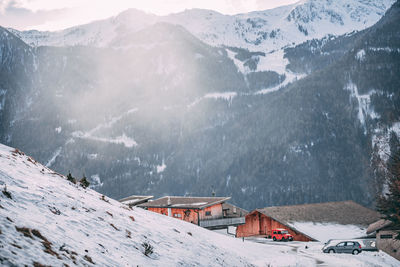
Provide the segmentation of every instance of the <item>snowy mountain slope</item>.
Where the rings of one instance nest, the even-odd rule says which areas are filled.
[[[137,208],[132,210],[113,200],[106,198],[92,190],[86,189],[67,181],[64,177],[41,165],[31,158],[16,150],[0,145],[0,181],[3,192],[0,198],[1,227],[0,240],[2,248],[0,252],[0,262],[4,265],[31,265],[34,261],[46,265],[58,266],[64,263],[69,265],[130,266],[171,266],[175,265],[194,266],[219,266],[223,265],[236,266],[250,266],[251,260],[240,253],[240,249],[252,249],[260,251],[261,246],[246,243],[246,246],[240,241],[214,233],[193,225]],[[148,243],[154,247],[154,253],[148,256],[144,255],[143,243]],[[282,253],[287,249],[276,249],[275,253]],[[9,192],[10,199],[5,192]]]
[[[218,234],[188,223],[137,208],[131,209],[90,189],[85,189],[68,181],[64,177],[45,167],[20,151],[0,144],[0,185],[2,189],[0,196],[0,264],[4,266],[39,265],[64,266],[205,266],[311,266],[323,262],[329,265],[352,266],[394,266],[399,262],[383,253],[364,253],[358,256],[346,255],[339,257],[332,255],[323,255],[320,251],[320,246],[313,245],[313,251],[307,251],[298,246],[287,246],[258,244]],[[153,246],[153,252],[146,255],[145,244]]]
[[[341,0],[306,0],[290,5],[264,11],[260,11],[232,16],[228,16],[204,10],[190,10],[174,15],[170,15],[167,20],[174,23],[183,25],[191,32],[207,43],[218,46],[222,45],[240,47],[255,51],[272,51],[288,45],[298,44],[310,39],[323,37],[328,34],[339,35],[356,30],[361,30],[370,26],[379,20],[394,1],[390,0],[380,1],[371,1],[355,0],[351,1]]]
[[[211,10],[193,9],[166,16],[156,16],[133,9],[128,10],[113,18],[102,20],[56,32],[25,31],[21,32],[14,30],[12,31],[27,43],[36,46],[44,45],[63,46],[79,45],[108,46],[114,38],[139,30],[156,22],[167,22],[184,26],[193,34],[203,41],[211,45],[218,46],[222,45],[246,48],[255,51],[272,51],[288,45],[298,44],[310,39],[323,37],[328,34],[339,35],[356,30],[362,30],[376,23],[383,15],[386,10],[390,7],[394,0],[305,0],[291,5],[279,7],[274,9],[230,16],[221,14]]]

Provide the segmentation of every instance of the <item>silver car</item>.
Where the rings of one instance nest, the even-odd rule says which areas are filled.
[[[325,247],[323,248],[323,252],[326,253],[349,253],[356,255],[362,252],[361,246],[358,242],[352,241],[344,241],[337,244],[337,245]]]

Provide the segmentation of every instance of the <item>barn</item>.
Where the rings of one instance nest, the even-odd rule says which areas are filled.
[[[375,211],[360,205],[352,201],[345,201],[341,202],[333,202],[285,206],[268,207],[251,211],[245,218],[245,224],[237,226],[236,237],[262,236],[266,237],[270,235],[272,229],[281,228],[286,228],[296,241],[320,241],[325,242],[330,239],[355,238],[361,237],[366,235],[366,230],[369,224],[379,219],[379,214]]]
[[[223,229],[229,226],[236,226],[245,222],[245,217],[247,211],[226,202],[231,197],[192,197],[170,196],[166,196],[156,200],[147,202],[139,205],[138,206],[154,212],[192,223],[210,229]]]
[[[370,225],[367,230],[367,234],[376,237],[376,243],[377,249],[384,251],[396,259],[400,260],[400,240],[396,238],[400,234],[400,229],[394,226],[393,222],[383,219],[375,222]]]

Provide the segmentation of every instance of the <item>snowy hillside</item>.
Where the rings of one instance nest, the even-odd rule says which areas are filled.
[[[292,5],[284,6],[273,9],[231,16],[208,10],[194,9],[166,16],[157,16],[132,9],[126,11],[112,18],[74,27],[56,32],[25,31],[25,32],[12,31],[27,43],[35,46],[46,45],[58,46],[89,45],[102,47],[110,45],[114,39],[139,30],[156,22],[167,22],[184,26],[194,35],[208,44],[218,46],[222,45],[246,48],[255,51],[273,51],[288,45],[298,44],[314,38],[321,38],[328,34],[339,35],[357,30],[365,29],[378,21],[389,7],[393,4],[394,0],[304,0]]]
[[[311,266],[319,262],[325,262],[329,265],[354,266],[369,265],[395,266],[398,262],[384,253],[365,253],[356,257],[349,255],[336,256],[321,254],[319,244],[310,244],[312,248],[308,252],[300,242],[286,246],[259,244],[221,235],[182,221],[136,208],[132,210],[118,202],[103,196],[90,189],[85,189],[68,181],[62,176],[45,167],[18,150],[0,144],[0,183],[2,190],[0,197],[0,265],[5,266],[39,265],[71,266],[183,266]],[[149,246],[154,249],[150,252]]]
[[[0,145],[0,181],[2,189],[0,210],[1,216],[0,230],[1,239],[0,262],[4,265],[31,265],[34,261],[45,265],[59,266],[61,262],[69,265],[128,266],[146,266],[199,265],[210,266],[214,265],[249,266],[251,262],[239,251],[243,248],[243,244],[219,235],[190,224],[139,209],[131,210],[115,200],[106,198],[92,190],[86,190],[69,182],[65,178],[41,165],[31,158],[16,150]],[[147,243],[154,247],[154,253],[145,257],[143,244]],[[249,245],[255,249],[261,246]],[[232,243],[231,249],[228,243]]]

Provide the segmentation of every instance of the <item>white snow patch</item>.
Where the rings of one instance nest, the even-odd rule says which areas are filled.
[[[62,129],[62,127],[60,126],[56,128],[55,129],[55,130],[58,134],[61,133]]]
[[[368,50],[375,51],[380,51],[389,52],[387,53],[395,52],[400,53],[400,48],[396,48],[384,47],[369,47]]]
[[[53,155],[48,162],[47,161],[46,167],[51,167],[54,163],[56,159],[60,154],[62,150],[62,147],[59,147],[53,154]]]
[[[226,181],[226,187],[228,187],[230,183],[231,179],[231,175],[228,175]]]
[[[161,173],[164,172],[164,171],[166,168],[167,167],[165,163],[164,164],[164,160],[163,160],[161,165],[157,165],[156,168],[157,173]]]
[[[204,98],[212,98],[217,100],[220,99],[225,100],[231,102],[233,98],[237,96],[237,93],[235,92],[217,92],[215,93],[210,93],[205,95]]]
[[[190,205],[201,206],[207,204],[207,202],[195,202],[197,203],[193,203]]]
[[[373,90],[367,93],[369,94],[362,94],[364,95],[359,94],[357,85],[352,82],[349,82],[345,87],[345,89],[350,91],[350,98],[356,98],[358,103],[358,118],[361,124],[363,125],[364,129],[364,133],[366,133],[366,127],[365,122],[367,115],[371,118],[375,118],[380,117],[374,111],[370,104],[371,103],[370,96],[377,91]]]
[[[238,72],[240,72],[244,74],[246,74],[250,72],[250,69],[246,66],[244,66],[244,63],[236,58],[235,59],[236,53],[228,49],[226,49],[227,54],[228,56],[233,62],[237,68]]]
[[[95,188],[103,186],[103,182],[102,184],[99,174],[93,174],[95,175],[91,175],[90,178],[91,182],[90,180],[90,188]]]
[[[197,98],[192,102],[187,105],[187,108],[190,109],[197,105],[199,103],[205,98],[203,97],[199,97],[201,98]]]
[[[135,140],[131,138],[126,136],[124,132],[122,135],[122,136],[117,137],[114,139],[106,139],[102,138],[105,142],[109,142],[119,144],[124,144],[125,147],[131,148],[138,145],[136,141]]]
[[[361,227],[356,225],[345,225],[334,223],[325,223],[303,222],[293,222],[289,224],[299,231],[321,242],[325,242],[331,239],[350,239],[355,238],[362,237],[366,235],[366,228]]]
[[[136,108],[132,108],[118,116],[114,117],[111,117],[108,122],[102,123],[98,125],[94,128],[89,131],[88,134],[91,135],[103,128],[110,128],[116,123],[126,116],[134,113],[138,111],[138,109]]]
[[[238,96],[238,93],[236,92],[216,92],[214,93],[209,93],[203,96],[196,99],[192,102],[186,105],[186,106],[188,109],[192,108],[205,99],[224,100],[229,102],[229,104],[232,104],[233,99],[237,96]]]
[[[284,74],[286,75],[286,79],[281,83],[275,86],[263,89],[260,90],[254,93],[255,95],[266,94],[267,94],[278,91],[286,86],[290,83],[301,79],[305,77],[307,75],[305,74],[301,74],[293,73],[289,71],[288,71]]]
[[[285,74],[286,72],[286,67],[289,63],[288,59],[284,57],[284,52],[283,48],[278,50],[267,53],[265,56],[259,56],[259,62],[257,66],[257,71],[274,71],[278,73],[279,74]]]
[[[357,60],[361,62],[364,61],[366,53],[364,49],[361,49],[361,50],[357,52],[356,57]]]
[[[136,141],[132,138],[128,137],[124,132],[122,135],[115,138],[107,138],[103,137],[93,136],[88,133],[85,133],[81,131],[76,131],[71,134],[75,138],[87,139],[92,140],[117,144],[123,144],[125,147],[130,148],[134,147],[138,145]]]

